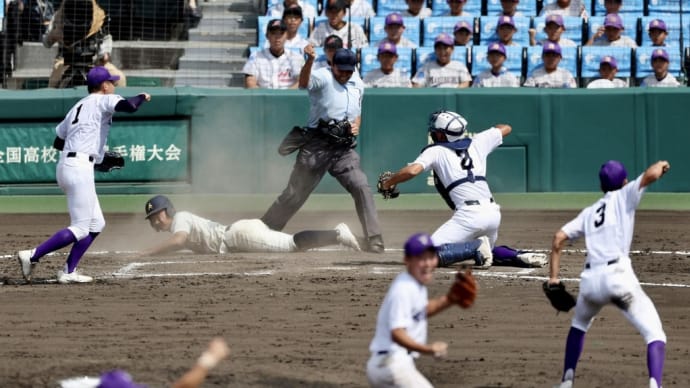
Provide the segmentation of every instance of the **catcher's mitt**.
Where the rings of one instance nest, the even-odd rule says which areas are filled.
[[[107,151],[104,155],[102,162],[94,165],[94,170],[102,172],[109,172],[116,169],[120,169],[124,167],[125,163],[125,159],[118,152],[112,151]]]
[[[393,174],[391,171],[387,171],[380,174],[378,179],[377,186],[377,191],[382,195],[384,199],[390,199],[397,198],[400,194],[399,190],[397,189],[397,185],[392,186],[387,189],[384,188],[384,182],[391,178]]]
[[[565,286],[561,281],[557,284],[550,284],[547,280],[543,284],[543,290],[546,296],[549,300],[552,306],[558,311],[567,312],[571,309],[576,305],[576,301],[572,294],[571,294],[566,290]]]
[[[456,275],[455,280],[448,292],[447,296],[449,300],[463,308],[468,308],[473,305],[477,292],[477,283],[475,277],[472,275],[471,268],[464,271],[458,271]]]

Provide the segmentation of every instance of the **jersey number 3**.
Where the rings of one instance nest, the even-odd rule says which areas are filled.
[[[596,211],[596,213],[600,215],[599,216],[594,222],[594,226],[598,228],[599,227],[604,223],[605,219],[605,211],[606,205],[604,202]]]

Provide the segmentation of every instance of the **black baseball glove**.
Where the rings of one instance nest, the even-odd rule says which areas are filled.
[[[562,281],[557,284],[549,284],[547,280],[543,284],[543,290],[546,296],[549,300],[552,306],[558,311],[567,312],[571,309],[576,305],[576,301],[572,294],[567,291],[565,286]]]
[[[104,155],[102,162],[94,165],[94,170],[101,172],[109,172],[113,170],[123,168],[125,164],[125,160],[120,153],[113,151],[107,151]]]
[[[391,171],[387,171],[380,174],[378,179],[377,186],[377,191],[382,195],[384,199],[392,199],[397,198],[400,194],[399,189],[398,191],[397,185],[392,186],[387,189],[384,188],[384,182],[391,178],[393,174]]]

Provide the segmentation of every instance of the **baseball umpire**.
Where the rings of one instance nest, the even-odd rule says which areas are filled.
[[[353,76],[356,63],[356,54],[347,49],[338,49],[334,55],[332,67],[311,71],[315,56],[315,49],[309,44],[304,50],[307,60],[300,73],[299,84],[300,89],[307,89],[310,101],[310,112],[307,128],[294,127],[283,141],[279,149],[280,155],[287,155],[299,149],[287,186],[263,216],[262,221],[272,230],[282,230],[291,217],[298,211],[327,172],[331,174],[350,194],[354,200],[357,213],[367,240],[362,249],[379,254],[384,251],[383,240],[373,197],[365,175],[360,166],[360,157],[354,149],[361,124],[361,107],[364,88],[362,80],[357,76]]]
[[[358,251],[360,250],[357,239],[351,232],[347,225],[343,223],[337,225],[334,230],[302,231],[292,235],[278,231],[270,230],[260,219],[245,219],[237,221],[228,226],[206,219],[186,211],[176,211],[170,199],[163,195],[158,195],[145,202],[145,214],[152,228],[159,232],[162,231],[171,232],[173,236],[156,246],[142,252],[141,256],[146,256],[186,249],[199,253],[256,252],[286,252],[301,251],[324,246],[341,244]]]
[[[58,283],[77,283],[92,282],[92,277],[79,274],[75,271],[80,260],[89,247],[106,225],[96,192],[94,177],[94,168],[100,164],[107,163],[104,149],[114,112],[135,112],[143,102],[150,101],[151,96],[145,93],[126,99],[114,93],[115,89],[114,82],[120,78],[112,75],[103,67],[95,67],[88,72],[87,83],[89,95],[83,98],[72,107],[64,119],[56,128],[57,136],[53,145],[61,151],[56,173],[58,184],[66,195],[71,222],[70,226],[59,231],[36,248],[17,252],[17,256],[24,278],[30,282],[33,269],[44,255],[73,244],[63,270],[58,271],[57,277]]]

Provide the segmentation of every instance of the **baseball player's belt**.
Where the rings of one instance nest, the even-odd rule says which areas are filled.
[[[614,259],[607,261],[606,266],[611,265],[616,263],[620,260],[617,258],[615,259]],[[586,263],[585,265],[585,269],[590,269],[591,267],[590,263]]]
[[[468,200],[463,203],[467,206],[479,205],[482,203],[478,200]],[[492,198],[489,199],[490,203],[494,203],[494,199]]]
[[[71,158],[76,158],[78,155],[78,153],[73,151],[71,151],[67,153],[66,157]],[[94,160],[93,156],[90,156],[89,154],[88,158],[89,162],[93,162]]]

